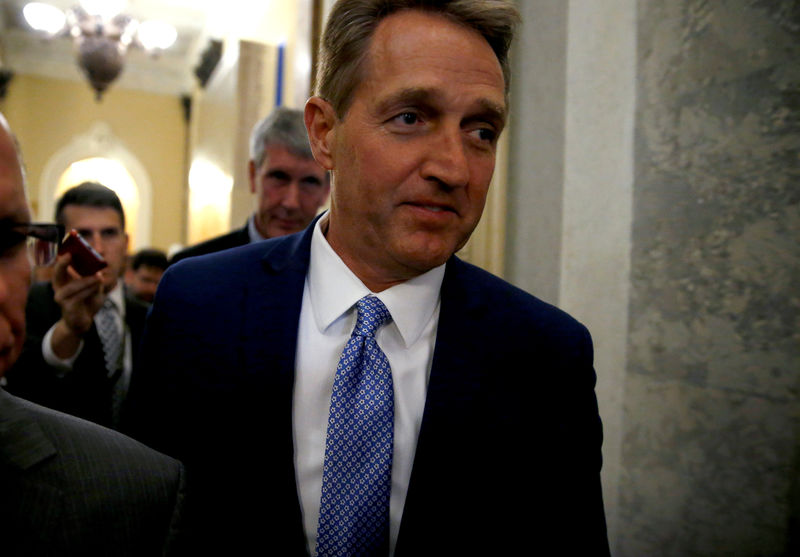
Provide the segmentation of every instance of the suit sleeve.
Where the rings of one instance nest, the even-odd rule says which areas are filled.
[[[576,349],[577,357],[575,375],[578,379],[574,387],[572,408],[569,414],[575,418],[562,434],[567,439],[574,439],[574,451],[571,457],[574,468],[571,475],[574,479],[573,485],[568,486],[565,500],[571,500],[580,503],[572,507],[578,527],[576,531],[576,549],[587,555],[606,556],[610,555],[608,541],[600,473],[602,466],[602,456],[601,449],[603,438],[602,426],[595,392],[596,374],[593,365],[593,346],[589,332],[581,325],[581,334],[578,338]]]
[[[164,557],[175,557],[189,555],[189,551],[186,545],[185,518],[183,510],[186,493],[186,476],[184,467],[181,464],[179,475],[178,487],[175,497],[169,529],[163,553]]]
[[[169,392],[173,391],[174,385],[168,364],[165,360],[169,355],[162,350],[162,346],[169,343],[168,332],[163,326],[165,313],[169,313],[169,306],[172,301],[164,292],[170,289],[169,271],[162,277],[154,304],[147,316],[137,358],[135,360],[131,382],[123,416],[122,431],[138,440],[171,456],[175,456],[174,452],[164,445],[163,439],[165,435],[163,428],[170,428],[169,403]]]

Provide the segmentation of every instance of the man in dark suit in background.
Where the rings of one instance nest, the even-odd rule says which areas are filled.
[[[93,275],[82,277],[72,268],[69,254],[61,255],[55,263],[52,281],[32,286],[26,309],[28,332],[25,347],[18,365],[7,374],[9,392],[51,408],[117,429],[122,405],[126,396],[146,317],[147,305],[126,293],[121,277],[125,266],[128,245],[123,208],[117,194],[100,184],[86,182],[69,190],[58,200],[55,220],[67,230],[76,229],[109,265]]]
[[[304,124],[302,111],[280,107],[253,126],[250,139],[250,159],[248,163],[248,174],[251,193],[256,195],[256,209],[243,228],[211,239],[176,253],[171,260],[172,264],[187,257],[206,254],[300,231],[307,226],[327,199],[330,188],[328,173],[313,158]]]
[[[130,294],[146,304],[152,303],[161,277],[169,264],[166,253],[158,249],[152,248],[144,248],[135,253],[130,259],[125,271],[125,284]]]
[[[152,556],[178,554],[180,518],[183,498],[183,470],[180,463],[120,434],[83,420],[42,407],[11,395],[0,388],[0,550],[3,556]],[[36,242],[31,253],[54,253],[59,234],[56,225],[32,225],[23,187],[23,173],[14,142],[4,117],[0,114],[0,377],[14,364],[22,349],[25,332],[25,304],[31,276],[31,268],[26,241]]]
[[[165,273],[150,316],[143,348],[143,372],[132,385],[133,416],[143,440],[182,459],[205,500],[198,516],[205,548],[258,544],[278,555],[609,555],[600,482],[602,432],[595,395],[592,346],[588,330],[565,313],[454,256],[478,224],[493,171],[497,140],[507,120],[508,51],[518,14],[507,0],[424,1],[339,0],[332,9],[322,41],[317,95],[306,104],[305,121],[316,160],[333,174],[331,209],[302,233],[178,263]]]

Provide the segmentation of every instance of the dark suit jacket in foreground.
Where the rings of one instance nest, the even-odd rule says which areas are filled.
[[[4,557],[33,556],[143,557],[178,553],[184,474],[180,463],[118,433],[77,418],[56,412],[15,397],[0,389],[0,552]]]
[[[7,390],[15,395],[48,407],[106,426],[111,426],[112,383],[107,376],[104,354],[101,341],[94,323],[84,338],[84,346],[71,371],[58,378],[58,370],[48,365],[42,355],[42,342],[46,333],[61,317],[61,309],[54,299],[54,292],[51,283],[38,283],[31,288],[26,305],[27,336],[23,351],[16,365],[7,372],[8,385]],[[131,334],[133,360],[135,365],[144,327],[148,305],[130,296],[126,296],[126,322]]]
[[[396,557],[434,555],[562,555],[603,556],[608,553],[600,480],[602,432],[595,395],[592,347],[587,329],[563,312],[473,266],[452,257],[447,266],[441,292],[441,311],[423,418],[396,550]],[[191,485],[201,491],[200,533],[205,548],[232,548],[256,544],[280,556],[306,555],[293,459],[292,397],[299,316],[313,224],[305,232],[189,260],[170,268],[163,278],[148,323],[143,346],[143,370],[135,376],[130,397],[137,433],[145,442],[184,461]]]
[[[248,229],[248,223],[242,228],[238,229],[223,235],[215,237],[184,249],[177,253],[171,258],[170,263],[175,263],[185,258],[208,254],[232,248],[246,245],[251,242]]]

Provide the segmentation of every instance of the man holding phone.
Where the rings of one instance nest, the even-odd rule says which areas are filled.
[[[68,231],[74,230],[106,261],[106,266],[93,274],[82,276],[73,262],[80,254],[73,252],[62,253],[56,261],[51,282],[33,285],[27,302],[28,337],[19,364],[8,373],[8,390],[38,403],[117,429],[121,407],[127,393],[136,345],[142,332],[147,309],[146,305],[126,295],[121,277],[125,265],[128,242],[123,208],[117,194],[98,183],[85,182],[67,191],[57,203],[55,220]]]

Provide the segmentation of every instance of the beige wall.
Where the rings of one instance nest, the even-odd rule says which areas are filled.
[[[185,127],[180,98],[111,87],[99,103],[95,101],[93,93],[85,83],[18,75],[12,81],[6,99],[0,103],[0,107],[17,135],[24,154],[28,171],[29,193],[35,211],[39,205],[38,197],[42,172],[49,158],[69,143],[74,136],[86,133],[94,122],[102,121],[108,123],[114,134],[147,170],[153,189],[153,201],[151,235],[153,245],[162,249],[183,241],[184,224]],[[53,215],[37,215],[44,220],[50,220]]]
[[[510,163],[507,253],[507,280],[569,312],[588,327],[593,336],[599,410],[604,427],[602,479],[609,535],[613,555],[621,525],[618,516],[619,486],[624,479],[622,467],[622,433],[629,299],[629,282],[633,181],[633,124],[635,101],[636,0],[611,0],[601,3],[546,1],[519,3],[524,21],[512,59],[514,64],[511,96]]]

